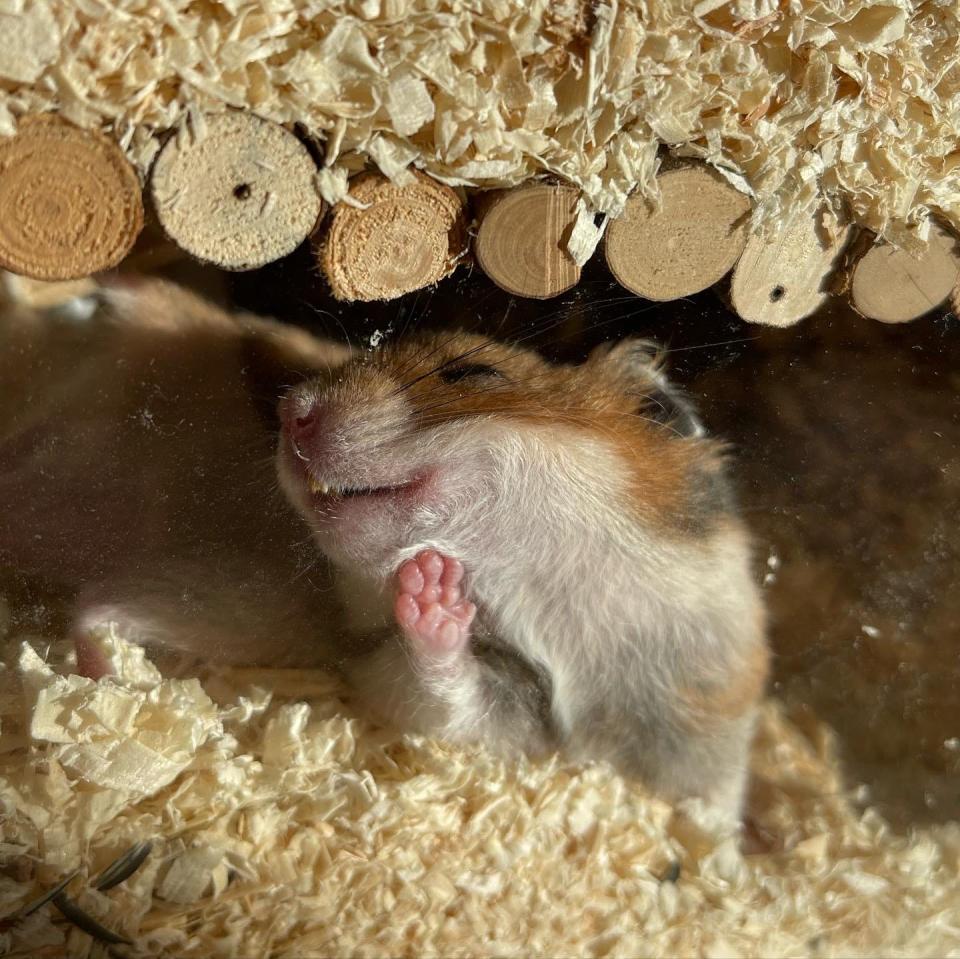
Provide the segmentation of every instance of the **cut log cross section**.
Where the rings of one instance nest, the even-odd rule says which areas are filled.
[[[476,238],[475,251],[477,260],[488,277],[501,288],[518,296],[543,299],[555,296],[571,288],[580,280],[580,269],[566,251],[565,245],[576,219],[577,189],[564,185],[534,183],[488,197]]]
[[[144,222],[140,184],[136,172],[115,143],[100,134],[84,131],[56,117],[45,115],[21,119],[17,135],[0,143],[0,266],[18,274],[46,281],[78,279],[115,266],[131,248]]]
[[[874,245],[853,266],[850,287],[851,302],[856,310],[864,316],[887,323],[908,322],[944,305],[960,282],[960,251],[956,238],[940,227],[933,226],[927,246],[918,258],[908,252],[885,244]]]
[[[610,223],[605,237],[604,252],[608,266],[618,282],[633,293],[650,300],[669,301],[697,293],[716,283],[734,266],[746,243],[746,221],[751,205],[749,200],[713,170],[703,164],[693,164],[666,171],[658,177],[661,196],[660,207],[653,207],[642,195],[629,198],[623,216]]]
[[[817,210],[799,217],[782,232],[772,235],[755,235],[748,240],[732,275],[730,291],[731,303],[740,317],[750,322],[779,327],[790,326],[815,312],[829,295],[826,285],[849,239],[851,231],[848,225],[830,235],[822,223],[822,211]]]
[[[316,165],[302,142],[279,125],[248,113],[232,112],[205,117],[203,134],[194,136],[184,128],[166,143],[155,162],[151,179],[152,195],[158,218],[165,231],[181,248],[202,260],[232,271],[253,270],[290,253],[314,230],[322,211],[322,201],[315,185]]]
[[[342,300],[370,301],[389,300],[435,283],[453,271],[466,251],[465,204],[456,191],[419,173],[411,185],[398,186],[382,175],[370,172],[359,175],[351,181],[350,196],[356,205],[341,202],[333,210],[328,228],[319,245],[318,260],[333,295]]]

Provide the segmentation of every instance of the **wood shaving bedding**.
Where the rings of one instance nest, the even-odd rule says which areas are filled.
[[[562,955],[609,956],[960,956],[960,825],[930,826],[902,837],[842,787],[829,732],[808,716],[799,726],[773,701],[763,709],[754,758],[757,816],[782,846],[781,851],[748,856],[693,803],[674,811],[604,765],[578,765],[561,761],[504,763],[479,750],[465,750],[371,726],[351,713],[343,688],[321,671],[236,670],[207,674],[204,680],[165,678],[138,651],[107,631],[100,640],[118,675],[97,683],[69,674],[68,644],[20,637],[6,641],[0,679],[0,860],[0,916],[10,914],[78,867],[77,888],[140,839],[154,841],[153,853],[132,877],[109,892],[79,891],[79,905],[108,928],[137,940],[129,955],[221,957]],[[0,955],[95,956],[90,939],[47,906],[10,928],[0,922]]]
[[[754,228],[778,228],[825,196],[855,219],[895,243],[914,246],[925,240],[931,212],[960,227],[960,8],[951,0],[510,0],[161,0],[0,0],[0,135],[11,135],[23,113],[55,109],[81,126],[112,131],[144,176],[159,146],[158,134],[189,119],[199,126],[203,111],[243,108],[283,123],[297,123],[326,144],[326,163],[317,185],[331,204],[346,197],[346,176],[371,161],[400,184],[413,164],[452,186],[505,187],[550,172],[579,185],[590,212],[619,215],[631,190],[655,198],[658,149],[665,143],[678,155],[704,158],[757,197]]]

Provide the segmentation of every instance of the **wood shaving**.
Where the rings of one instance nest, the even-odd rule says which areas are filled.
[[[310,136],[328,144],[327,171],[317,180],[327,202],[345,198],[344,176],[371,160],[400,185],[417,166],[450,185],[506,188],[547,172],[563,176],[579,187],[590,212],[618,216],[632,190],[655,198],[658,149],[664,144],[686,156],[701,157],[755,193],[754,230],[772,229],[811,208],[823,197],[890,242],[913,246],[932,212],[960,229],[960,10],[954,0],[702,0],[601,0],[597,2],[406,0],[236,0],[215,7],[204,0],[116,0],[108,5],[91,0],[8,0],[0,12],[16,29],[0,31],[0,135],[9,135],[25,112],[55,110],[81,126],[112,131],[144,175],[158,149],[158,136],[187,117],[237,106],[284,124],[300,123]]]
[[[27,16],[22,15],[15,7],[11,10],[0,9],[0,79],[33,84],[57,60],[60,36],[58,27],[49,4],[44,2],[34,5]]]
[[[140,870],[110,892],[84,891],[80,904],[101,923],[137,942],[129,954],[149,957],[587,955],[634,956],[955,956],[960,950],[960,825],[923,826],[902,837],[843,788],[829,731],[807,714],[795,724],[774,701],[764,707],[753,759],[756,816],[782,849],[749,857],[693,803],[674,811],[604,765],[577,765],[560,760],[503,762],[489,755],[375,727],[356,717],[336,680],[318,671],[248,670],[216,671],[199,680],[166,678],[108,629],[98,639],[118,674],[95,683],[70,674],[70,647],[62,641],[6,639],[0,671],[0,806],[3,828],[0,856],[31,864],[25,873],[0,872],[0,915],[10,914],[78,867],[83,884],[138,840],[155,842]],[[64,925],[53,909],[41,909],[19,924],[0,928],[0,953],[78,957],[90,955],[89,937]]]

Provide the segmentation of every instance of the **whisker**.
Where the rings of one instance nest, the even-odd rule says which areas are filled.
[[[352,349],[354,349],[349,333],[341,320],[335,314],[328,310],[323,310],[304,298],[297,298],[301,304],[305,306],[318,316],[329,317],[337,324],[342,332],[347,345]]]
[[[714,342],[674,348],[666,348],[664,352],[668,354],[715,347],[750,342],[759,339],[759,335]]]

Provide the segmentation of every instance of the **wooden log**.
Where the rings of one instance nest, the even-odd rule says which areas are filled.
[[[916,257],[904,250],[883,243],[874,245],[852,266],[850,285],[850,300],[855,309],[865,317],[892,324],[912,321],[945,304],[960,281],[960,254],[956,238],[936,224],[931,230],[929,241],[921,256]]]
[[[661,206],[657,210],[642,196],[629,198],[623,216],[609,223],[605,237],[604,252],[607,264],[616,280],[627,289],[644,298],[657,301],[673,300],[702,291],[722,279],[738,260],[746,242],[746,222],[751,201],[705,164],[688,164],[664,171],[658,178],[661,194]]]
[[[16,136],[0,142],[0,266],[21,275],[48,281],[78,279],[115,266],[131,248],[144,220],[139,177],[116,144],[102,135],[79,129],[51,114],[21,119]]]
[[[466,251],[466,228],[465,203],[456,191],[418,172],[412,184],[400,187],[378,173],[368,172],[355,177],[350,183],[350,196],[357,206],[341,202],[332,211],[328,228],[318,247],[318,261],[334,296],[342,301],[387,301],[435,283],[452,272]]]
[[[191,136],[184,128],[164,145],[156,160],[151,175],[151,192],[158,219],[171,239],[193,256],[228,270],[241,271],[255,269],[289,254],[314,230],[324,207],[315,183],[316,166],[305,146],[283,127],[249,113],[229,112],[204,117],[205,129]]]
[[[558,295],[574,286],[580,279],[580,269],[567,252],[565,245],[576,219],[577,189],[561,184],[533,183],[495,194],[488,198],[477,233],[474,250],[477,261],[490,279],[507,292],[523,297],[543,299]]]
[[[850,225],[837,225],[832,231],[824,224],[824,211],[819,209],[810,214],[798,217],[783,232],[773,236],[757,235],[749,238],[732,274],[730,296],[733,309],[746,321],[778,327],[787,327],[812,314],[828,298],[827,282],[851,235]]]

